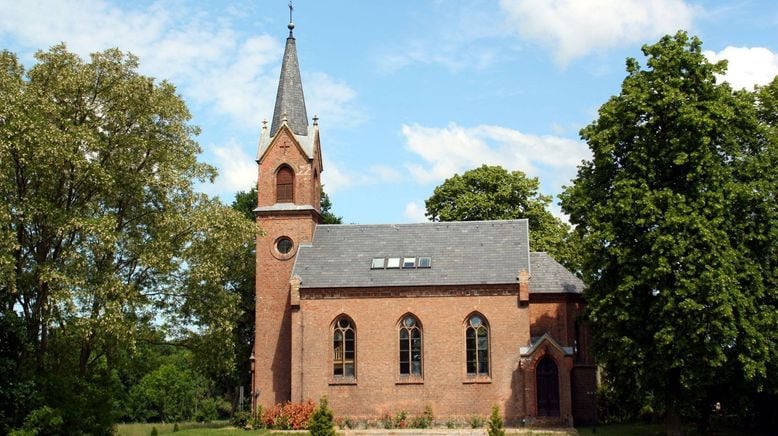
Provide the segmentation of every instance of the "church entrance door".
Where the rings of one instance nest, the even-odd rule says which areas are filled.
[[[560,416],[559,401],[559,392],[558,371],[557,366],[553,360],[548,357],[544,357],[538,364],[536,370],[537,403],[538,409],[538,416]]]

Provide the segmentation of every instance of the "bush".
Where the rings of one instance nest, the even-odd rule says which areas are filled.
[[[11,432],[10,434],[16,436],[39,435],[50,435],[63,434],[63,427],[64,421],[59,410],[45,406],[34,410],[26,417],[22,428]]]
[[[504,423],[498,406],[494,405],[492,408],[491,414],[488,423],[487,432],[489,436],[505,436]]]
[[[335,436],[336,434],[334,427],[333,413],[328,407],[327,397],[322,397],[319,405],[314,412],[310,422],[309,429],[311,436]]]
[[[235,427],[243,429],[247,427],[251,418],[250,412],[246,411],[239,411],[232,416],[230,420],[230,424]]]
[[[300,430],[308,428],[310,420],[316,407],[314,402],[310,400],[300,403],[293,403],[277,404],[260,415],[261,421],[266,428],[281,430]]]
[[[423,414],[414,418],[412,422],[412,427],[415,428],[425,429],[431,427],[434,421],[434,417],[433,412],[431,406],[427,405],[424,410]]]
[[[485,423],[485,419],[482,417],[478,415],[474,415],[470,417],[468,421],[472,429],[483,428]]]
[[[394,427],[397,428],[403,429],[407,427],[407,412],[404,410],[400,410],[396,415],[394,423]]]
[[[212,398],[206,398],[201,401],[198,408],[195,414],[195,421],[200,422],[210,422],[218,418],[218,408],[217,401]]]

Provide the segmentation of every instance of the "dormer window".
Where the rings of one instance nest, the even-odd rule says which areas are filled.
[[[294,202],[294,174],[291,168],[287,166],[283,166],[276,173],[276,203],[290,202]]]

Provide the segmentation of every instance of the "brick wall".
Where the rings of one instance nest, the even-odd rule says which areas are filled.
[[[522,378],[518,367],[519,347],[527,344],[529,337],[527,307],[518,305],[516,285],[501,290],[493,288],[482,291],[480,295],[441,295],[440,289],[433,291],[439,296],[424,296],[421,290],[391,293],[390,289],[370,289],[393,296],[382,298],[361,297],[357,294],[348,298],[311,298],[312,291],[301,291],[300,312],[295,314],[300,342],[294,348],[297,374],[292,396],[293,400],[314,399],[327,395],[336,414],[340,416],[378,417],[386,413],[393,414],[403,409],[412,414],[420,413],[429,404],[437,417],[468,417],[474,414],[487,416],[492,405],[498,405],[510,421],[523,416],[523,391]],[[357,334],[357,373],[356,380],[343,384],[332,378],[332,323],[341,314],[347,314],[354,322]],[[465,321],[472,312],[481,313],[490,325],[490,378],[476,379],[467,376],[465,362]],[[415,314],[423,328],[423,380],[404,380],[399,375],[398,321],[407,313]]]
[[[291,335],[292,315],[289,297],[289,279],[298,245],[310,242],[319,217],[316,211],[277,212],[279,211],[259,213],[257,221],[265,234],[257,238],[256,249],[257,294],[256,313],[254,392],[256,404],[268,406],[291,399],[291,358],[292,352]],[[259,165],[258,194],[258,206],[269,206],[275,204],[275,173],[281,165],[289,165],[295,172],[294,203],[319,207],[319,179],[313,176],[318,167],[318,155],[312,162],[305,156],[287,129],[282,126]],[[294,244],[291,252],[284,255],[275,250],[276,241],[282,236],[290,237]]]

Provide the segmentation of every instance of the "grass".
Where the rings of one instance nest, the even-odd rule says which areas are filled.
[[[660,424],[629,423],[625,424],[620,424],[598,425],[595,433],[592,426],[585,426],[576,428],[580,436],[655,436],[664,434],[664,427]]]
[[[143,423],[121,424],[117,425],[117,434],[120,436],[149,436],[155,426],[159,434],[174,434],[177,436],[231,436],[266,435],[270,433],[266,430],[262,430],[248,431],[231,426],[227,421],[219,421],[210,423],[194,423],[190,422],[178,423],[179,432],[173,433],[174,423]]]

